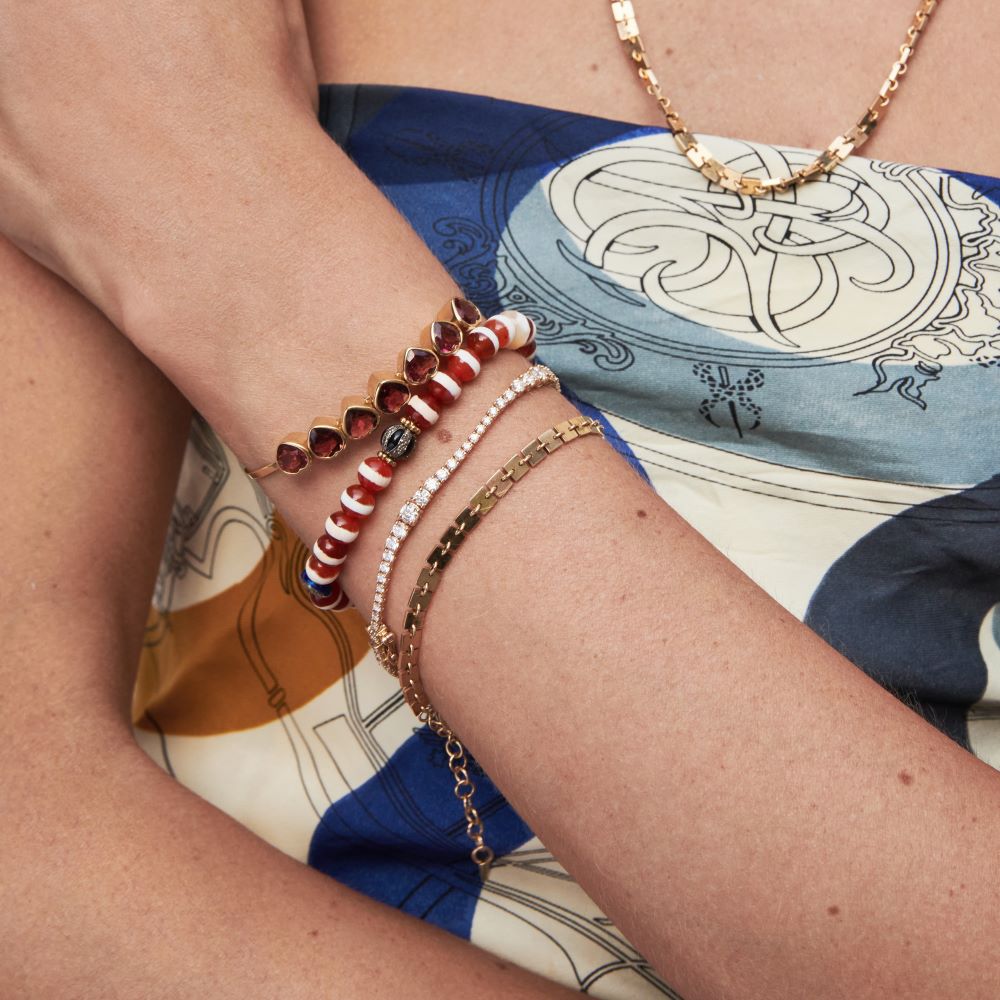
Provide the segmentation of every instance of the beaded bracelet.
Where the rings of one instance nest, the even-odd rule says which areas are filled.
[[[443,408],[452,404],[461,394],[463,384],[471,381],[481,372],[480,361],[492,358],[502,347],[512,347],[527,356],[534,353],[534,322],[516,310],[495,315],[468,332],[468,350],[460,348],[446,358],[441,369],[410,400],[399,423],[386,428],[381,439],[382,448],[377,454],[363,459],[358,468],[358,482],[347,487],[341,494],[341,508],[326,519],[325,530],[316,541],[300,577],[311,601],[318,609],[336,612],[345,610],[350,603],[338,582],[350,545],[358,536],[364,521],[374,512],[376,495],[389,486],[395,466],[413,453],[419,434],[436,423]]]
[[[344,398],[340,417],[316,416],[308,432],[291,432],[277,445],[273,461],[256,469],[244,469],[251,478],[260,479],[279,471],[287,475],[301,475],[315,460],[326,461],[341,455],[350,442],[366,438],[378,428],[383,416],[400,415],[418,426],[434,424],[441,407],[457,396],[462,374],[470,370],[478,374],[481,362],[506,347],[531,357],[534,353],[534,323],[516,311],[505,311],[484,321],[478,307],[464,298],[452,298],[439,312],[436,318],[422,330],[420,345],[406,348],[398,355],[396,371],[372,373],[365,395]]]
[[[532,389],[550,385],[559,388],[559,381],[555,373],[543,365],[536,365],[513,380],[507,390],[499,395],[463,443],[437,472],[426,480],[401,507],[397,520],[391,527],[379,565],[372,610],[368,627],[369,641],[379,663],[392,675],[396,677],[398,652],[395,635],[385,623],[382,615],[385,604],[393,566],[402,545],[442,486],[456,470],[504,409],[517,398]]]
[[[474,845],[469,857],[477,866],[482,879],[486,880],[494,858],[494,852],[484,841],[484,823],[472,803],[475,787],[468,773],[468,762],[464,747],[427,698],[419,677],[419,655],[422,632],[428,607],[453,554],[472,531],[495,506],[527,473],[564,444],[591,434],[603,435],[603,429],[596,420],[583,416],[576,416],[545,431],[509,459],[480,489],[441,537],[437,546],[431,551],[411,593],[402,631],[397,670],[404,696],[414,713],[444,740],[450,768],[456,783],[454,793],[463,805],[467,835]]]

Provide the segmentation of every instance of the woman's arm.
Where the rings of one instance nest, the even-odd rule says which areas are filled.
[[[369,899],[280,853],[169,777],[135,745],[130,726],[131,695],[141,638],[190,415],[189,408],[167,381],[87,303],[61,282],[0,238],[0,320],[4,363],[0,372],[4,417],[0,430],[6,467],[1,481],[3,573],[0,577],[0,796],[3,806],[0,982],[8,1000],[219,998],[373,998],[477,996],[539,1000],[572,994],[411,917]]]
[[[730,997],[992,997],[992,945],[1000,930],[994,843],[1000,834],[1000,779],[909,711],[775,604],[647,490],[607,446],[592,438],[555,457],[498,508],[450,567],[427,623],[424,672],[431,695],[528,822],[637,946],[688,999]],[[141,78],[126,85],[79,83],[90,128],[106,137],[100,153],[79,129],[71,133],[93,161],[78,179],[87,210],[73,212],[46,251],[189,396],[247,463],[266,461],[277,435],[324,412],[387,363],[454,289],[451,280],[404,221],[317,127],[310,110],[247,81],[258,117],[203,112],[179,79],[170,81],[170,101],[184,112],[165,120],[136,113],[154,95]],[[408,583],[447,516],[517,447],[572,409],[553,394],[535,393],[512,409],[468,459],[460,477],[404,550],[389,614],[398,622]],[[499,358],[456,404],[441,432],[426,435],[395,491],[398,498],[435,467],[473,423],[521,360]],[[351,463],[292,482],[271,476],[264,484],[296,531],[311,541],[346,481]],[[375,557],[396,505],[384,501],[351,559],[345,585],[361,607],[370,599]],[[124,197],[99,175],[102,161],[131,177],[142,174],[150,198]],[[63,176],[36,186],[68,204],[73,186]],[[122,112],[138,131],[124,136],[116,123]]]

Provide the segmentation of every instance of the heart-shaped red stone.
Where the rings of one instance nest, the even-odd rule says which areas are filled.
[[[353,405],[345,409],[342,422],[344,429],[348,437],[354,440],[359,440],[369,435],[378,425],[380,421],[380,414],[375,410],[367,406]]]
[[[281,471],[287,474],[294,475],[304,470],[310,464],[310,456],[305,448],[297,444],[286,442],[279,445],[276,451],[276,464]]]
[[[421,385],[429,379],[436,373],[438,366],[438,357],[434,352],[420,347],[411,347],[406,350],[402,368],[403,376],[410,385]]]
[[[333,457],[341,451],[346,445],[346,438],[342,431],[335,427],[327,425],[318,425],[311,428],[308,437],[309,448],[316,457],[322,459],[328,459]]]
[[[377,408],[383,412],[389,414],[397,413],[409,401],[410,391],[406,383],[394,379],[381,382],[376,389],[374,400]]]
[[[438,321],[431,324],[430,335],[432,344],[439,354],[446,356],[452,354],[462,346],[463,337],[461,329],[454,323],[443,321]]]
[[[462,298],[457,298],[452,300],[452,305],[453,311],[457,318],[466,324],[473,325],[480,321],[481,317],[478,308],[472,303]]]

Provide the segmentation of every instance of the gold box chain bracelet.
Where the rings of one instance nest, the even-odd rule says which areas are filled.
[[[454,793],[462,804],[467,825],[465,832],[474,845],[470,855],[484,881],[488,877],[495,853],[485,842],[483,822],[472,802],[475,786],[469,775],[467,758],[464,747],[427,698],[419,678],[419,655],[421,636],[431,599],[454,553],[477,525],[515,485],[550,454],[572,441],[593,434],[603,437],[603,429],[597,420],[579,415],[546,430],[508,460],[477,492],[441,537],[437,546],[431,551],[411,593],[401,633],[397,672],[404,695],[414,713],[444,740],[449,766],[456,783]]]

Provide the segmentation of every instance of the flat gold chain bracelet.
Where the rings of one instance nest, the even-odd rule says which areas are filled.
[[[720,162],[692,133],[661,87],[648,59],[647,52],[640,36],[632,0],[613,0],[611,8],[620,40],[630,47],[630,56],[638,66],[637,72],[648,93],[656,100],[680,149],[694,166],[709,180],[728,190],[745,195],[758,196],[785,191],[830,172],[845,160],[870,137],[897,89],[920,37],[940,0],[922,0],[907,31],[905,40],[887,78],[861,118],[848,130],[835,138],[821,154],[808,165],[785,177],[754,178],[741,173]]]
[[[484,841],[484,824],[472,802],[476,787],[469,776],[467,755],[461,743],[427,698],[419,677],[419,655],[422,632],[428,607],[453,554],[478,524],[514,486],[549,455],[571,441],[593,434],[604,436],[599,422],[589,417],[577,416],[546,430],[508,460],[477,492],[441,537],[437,546],[431,551],[411,593],[400,637],[398,676],[407,702],[415,714],[444,740],[450,768],[456,783],[454,793],[463,805],[467,835],[474,845],[470,855],[484,881],[487,877],[494,858],[494,851]]]

